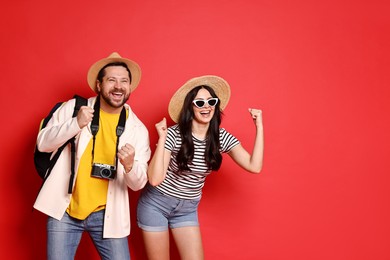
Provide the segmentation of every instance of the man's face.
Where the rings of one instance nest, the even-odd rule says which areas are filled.
[[[130,80],[128,72],[125,67],[119,66],[110,66],[105,69],[105,75],[102,80],[102,82],[97,82],[97,89],[100,94],[101,98],[101,108],[107,112],[115,112],[119,111],[129,98],[130,94]]]

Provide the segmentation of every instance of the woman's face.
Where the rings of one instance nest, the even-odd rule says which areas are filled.
[[[194,120],[199,123],[202,124],[207,124],[210,122],[214,115],[215,111],[215,106],[211,106],[207,103],[209,102],[204,102],[204,106],[200,108],[197,107],[194,103],[192,104],[194,115]],[[198,92],[194,100],[201,100],[205,101],[209,100],[213,98],[207,89],[201,88]],[[212,104],[216,104],[215,100],[211,100],[210,103]]]

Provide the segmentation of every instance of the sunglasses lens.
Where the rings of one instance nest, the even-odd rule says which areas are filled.
[[[194,103],[198,108],[200,108],[204,106],[205,105],[205,101],[201,100],[195,100]]]
[[[215,106],[217,103],[217,99],[209,99],[208,101],[208,105],[211,106]]]

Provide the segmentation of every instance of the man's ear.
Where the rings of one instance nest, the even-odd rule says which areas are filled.
[[[96,89],[99,94],[101,91],[100,83],[99,80],[96,80]]]

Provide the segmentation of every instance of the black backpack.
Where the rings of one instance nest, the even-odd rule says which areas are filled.
[[[53,152],[45,153],[47,152],[41,152],[37,149],[37,145],[35,146],[34,157],[34,161],[35,167],[39,176],[45,181],[49,176],[55,164],[64,148],[69,144],[71,145],[71,160],[71,166],[72,171],[71,180],[73,184],[75,161],[75,142],[74,144],[75,136],[66,142],[59,148],[57,149],[56,153],[52,156]],[[76,100],[73,115],[73,117],[76,117],[81,106],[87,106],[87,99],[77,95],[73,96]],[[47,116],[43,119],[42,119],[39,131],[44,128],[45,128],[48,122],[51,118],[53,114],[64,102],[58,102],[51,110]]]

